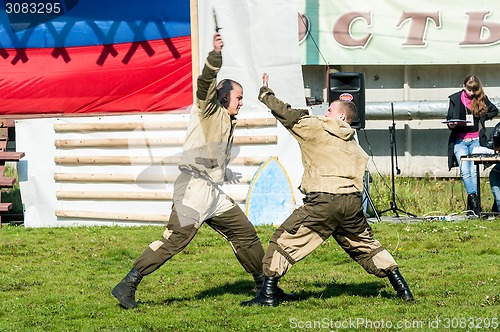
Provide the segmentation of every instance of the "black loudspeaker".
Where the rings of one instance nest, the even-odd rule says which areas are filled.
[[[360,72],[336,72],[329,74],[329,88],[328,101],[329,105],[333,101],[338,99],[352,101],[356,106],[357,110],[358,120],[352,122],[351,127],[355,129],[365,129],[365,94],[364,73]]]

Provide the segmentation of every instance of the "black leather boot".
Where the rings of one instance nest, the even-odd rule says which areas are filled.
[[[400,273],[398,269],[396,267],[396,269],[390,272],[388,276],[388,278],[391,284],[397,293],[397,297],[398,297],[406,301],[411,301],[415,300],[406,282],[403,277]]]
[[[135,299],[135,292],[137,287],[141,281],[143,277],[135,268],[132,268],[126,276],[114,287],[112,291],[112,295],[119,301],[120,305],[127,309],[134,308],[138,305]]]
[[[261,272],[253,273],[252,275],[254,279],[255,285],[255,290],[256,294],[258,294],[262,286],[264,278],[264,275],[262,271]]]
[[[278,301],[281,302],[298,301],[299,299],[297,296],[289,293],[285,293],[280,287],[276,287],[276,290],[275,295]],[[262,272],[258,272],[251,275],[253,276],[255,282],[255,286],[256,294],[258,294],[262,286],[264,278],[264,273]]]
[[[244,301],[239,304],[242,306],[253,306],[257,305],[262,306],[276,306],[279,304],[276,296],[276,292],[277,286],[279,279],[278,277],[272,277],[264,276],[263,282],[259,292],[253,299],[248,301]]]
[[[478,217],[480,216],[479,201],[478,197],[476,193],[471,193],[473,194],[469,194],[467,198],[468,204],[468,209],[472,210],[473,213]]]

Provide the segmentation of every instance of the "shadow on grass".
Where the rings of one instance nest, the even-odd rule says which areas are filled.
[[[386,283],[379,281],[374,282],[352,283],[347,284],[345,283],[336,283],[334,282],[326,284],[311,284],[314,288],[320,290],[310,291],[301,291],[295,295],[299,296],[303,300],[311,298],[327,298],[338,297],[344,295],[366,297],[379,297],[390,298],[395,296],[381,290],[386,287]]]
[[[374,282],[352,283],[334,283],[322,284],[316,283],[303,285],[309,288],[313,288],[318,290],[307,291],[303,290],[292,293],[299,297],[299,301],[306,300],[310,298],[321,298],[323,299],[336,297],[344,295],[366,297],[374,297],[393,298],[395,294],[383,290],[386,286],[385,282],[379,281]],[[228,283],[207,289],[191,297],[176,297],[164,299],[162,302],[166,304],[217,297],[229,294],[246,296],[250,299],[255,296],[254,283],[249,280],[242,280],[231,283]],[[284,292],[289,292],[286,288]],[[152,305],[155,303],[147,303]]]

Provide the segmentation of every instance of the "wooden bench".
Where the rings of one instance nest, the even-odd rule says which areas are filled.
[[[12,207],[12,203],[0,203],[0,212],[9,212]],[[1,214],[0,216],[0,221],[1,219]]]
[[[0,190],[3,188],[12,188],[16,182],[16,178],[10,177],[4,177],[5,165],[6,162],[16,162],[23,158],[25,154],[24,152],[12,152],[0,151]],[[1,219],[2,215],[10,211],[12,207],[12,203],[5,203],[1,202],[1,193],[0,196],[0,228],[2,224]]]

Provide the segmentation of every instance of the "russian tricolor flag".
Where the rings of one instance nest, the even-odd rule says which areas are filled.
[[[192,69],[190,15],[190,0],[167,1],[163,0],[36,0],[0,0],[0,114],[53,114],[76,113],[145,112],[177,110],[192,105]]]

